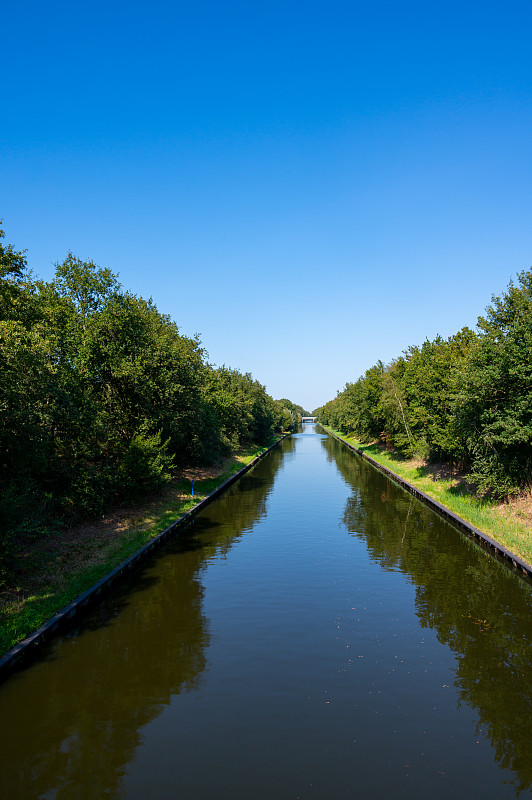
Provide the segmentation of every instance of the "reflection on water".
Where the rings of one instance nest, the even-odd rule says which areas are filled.
[[[437,517],[427,508],[375,470],[368,469],[362,459],[353,458],[350,452],[336,440],[329,438],[321,441],[329,457],[334,460],[353,493],[347,500],[343,520],[347,530],[364,541],[371,557],[387,570],[399,570],[410,578],[416,589],[415,604],[421,625],[436,630],[439,641],[449,646],[457,657],[454,684],[461,698],[479,713],[479,729],[485,729],[500,765],[515,772],[520,790],[529,789],[532,784],[532,599],[530,586],[493,559],[483,550]]]
[[[203,589],[200,577],[209,559],[217,555],[226,556],[236,541],[266,512],[266,500],[282,457],[281,451],[274,451],[266,460],[260,477],[253,473],[206,510],[186,531],[163,549],[142,571],[105,600],[76,633],[54,644],[47,656],[0,687],[3,731],[10,734],[3,739],[1,769],[2,798],[72,797],[93,798],[118,797],[125,768],[139,742],[139,730],[158,715],[173,695],[199,688],[206,665],[205,649],[209,642],[208,621],[202,611]],[[231,525],[222,525],[223,515],[230,515]]]
[[[3,739],[0,758],[2,796],[19,800],[93,798],[237,798],[326,800],[345,797],[444,798],[507,798],[530,793],[532,771],[530,711],[532,616],[530,587],[428,509],[336,441],[307,424],[201,514],[180,536],[100,606],[77,633],[53,643],[41,660],[0,687]]]

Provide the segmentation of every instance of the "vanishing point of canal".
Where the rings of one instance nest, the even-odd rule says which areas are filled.
[[[508,798],[532,794],[532,594],[527,584],[420,503],[335,440],[308,424],[301,433],[284,441],[94,611],[75,632],[54,641],[30,667],[15,674],[0,687],[2,723],[1,796],[13,800],[99,800],[103,798],[204,800],[335,800],[339,798]]]

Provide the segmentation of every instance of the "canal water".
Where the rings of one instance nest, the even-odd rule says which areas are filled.
[[[283,442],[87,618],[80,629],[52,643],[40,659],[1,685],[2,746],[0,750],[1,796],[13,800],[130,799],[333,800],[340,798],[508,798],[532,794],[532,607],[530,586],[334,439],[308,424],[301,433]]]

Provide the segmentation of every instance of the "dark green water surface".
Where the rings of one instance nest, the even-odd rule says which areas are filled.
[[[1,685],[2,746],[0,750],[1,797],[16,800],[102,798],[212,800],[334,800],[338,798],[507,798],[532,794],[532,588],[335,440],[306,425],[303,433],[287,440],[221,498],[206,509],[184,533],[101,605],[74,634],[55,641],[39,660]]]

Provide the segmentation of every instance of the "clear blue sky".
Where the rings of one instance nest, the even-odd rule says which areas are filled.
[[[380,359],[387,362],[408,346],[470,326],[518,271],[532,266],[532,3],[526,2],[279,2],[236,1],[43,3],[9,3],[2,12],[2,122],[0,126],[0,210],[8,242],[28,249],[28,262],[38,275],[48,280],[68,251],[114,270],[126,288],[154,301],[188,336],[198,332],[212,362],[252,372],[275,397],[286,396],[312,410]]]

